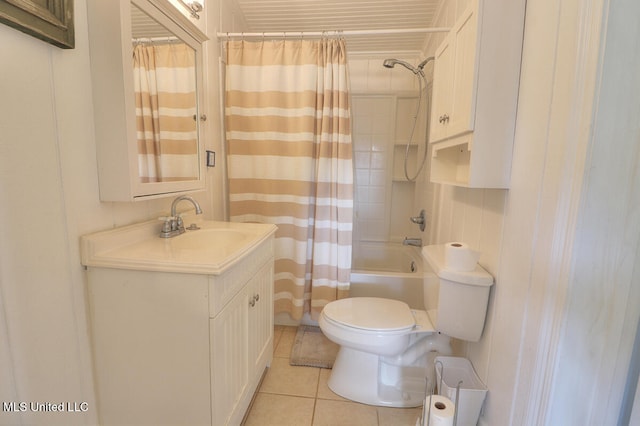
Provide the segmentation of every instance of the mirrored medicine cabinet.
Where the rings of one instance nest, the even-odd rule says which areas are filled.
[[[167,0],[89,0],[88,6],[90,53],[94,106],[94,114],[100,199],[104,201],[132,201],[170,196],[204,189],[204,169],[202,123],[206,117],[201,107],[203,87],[203,42],[208,38]]]

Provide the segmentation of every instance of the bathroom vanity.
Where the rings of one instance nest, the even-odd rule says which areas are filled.
[[[195,229],[172,238],[159,238],[162,222],[151,221],[81,237],[82,264],[86,267],[94,368],[100,425],[136,424],[156,424],[223,425],[240,423],[273,353],[273,300],[274,225],[235,223],[193,220]]]

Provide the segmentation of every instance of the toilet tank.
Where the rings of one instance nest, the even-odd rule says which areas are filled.
[[[473,271],[456,271],[447,268],[445,262],[445,245],[424,246],[421,253],[433,271],[433,275],[425,272],[424,287],[424,304],[430,319],[436,330],[451,337],[466,341],[476,342],[480,340],[484,326],[490,290],[494,280],[492,276],[478,264]]]

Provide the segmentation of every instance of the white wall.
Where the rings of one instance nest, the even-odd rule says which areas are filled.
[[[486,425],[616,425],[639,313],[637,275],[639,232],[637,227],[640,204],[637,194],[639,170],[637,115],[639,106],[637,73],[627,72],[638,67],[638,44],[640,39],[630,17],[637,16],[639,6],[631,1],[617,2],[610,15],[607,1],[527,2],[523,56],[511,185],[509,191],[454,188],[426,184],[420,202],[432,216],[432,242],[461,239],[477,246],[484,254],[480,262],[496,276],[483,340],[461,348],[490,390],[482,422]],[[444,2],[437,25],[451,25],[461,7],[459,2]],[[610,30],[606,39],[601,31],[602,25]],[[438,41],[426,45],[429,54]]]
[[[62,50],[4,25],[0,26],[0,141],[0,305],[0,401],[57,403],[64,402],[88,402],[88,411],[84,413],[9,413],[0,411],[0,424],[96,424],[96,411],[85,298],[85,279],[79,257],[79,235],[154,218],[168,213],[171,198],[131,203],[104,203],[99,201],[97,175],[85,0],[75,0],[76,49]],[[207,130],[207,148],[218,150],[217,74],[211,77],[215,84],[208,90],[215,98]],[[206,193],[194,195],[200,201],[207,217],[220,217],[222,204]],[[219,183],[220,168],[208,170],[207,183],[213,186]],[[212,57],[217,61],[217,50]]]

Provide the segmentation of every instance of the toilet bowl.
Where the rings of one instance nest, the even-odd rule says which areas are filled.
[[[477,342],[481,336],[485,318],[490,286],[494,278],[478,265],[474,271],[454,272],[442,267],[444,246],[426,246],[422,251],[434,272],[425,273],[424,286],[424,303],[426,310],[411,309],[406,303],[397,300],[371,297],[357,297],[338,300],[328,303],[320,314],[319,325],[325,336],[340,346],[328,383],[329,388],[338,395],[351,400],[371,405],[397,407],[416,407],[421,405],[426,395],[427,386],[432,387],[434,383],[433,359],[438,355],[451,355],[450,337]]]
[[[418,325],[413,312],[406,303],[397,300],[369,297],[358,297],[338,300],[327,305],[320,314],[321,329],[330,339],[340,345],[349,347],[370,353],[387,356],[397,355],[405,349],[408,343],[410,334],[424,328],[424,333],[432,333],[434,329],[428,319],[421,315],[422,324]]]
[[[329,388],[337,394],[354,401],[372,405],[399,407],[413,407],[421,405],[424,397],[428,363],[427,352],[434,351],[442,355],[451,353],[448,337],[441,335],[435,331],[425,311],[410,309],[406,303],[397,300],[368,297],[359,297],[339,300],[328,304],[320,315],[319,324],[325,335],[340,346],[328,383]]]

